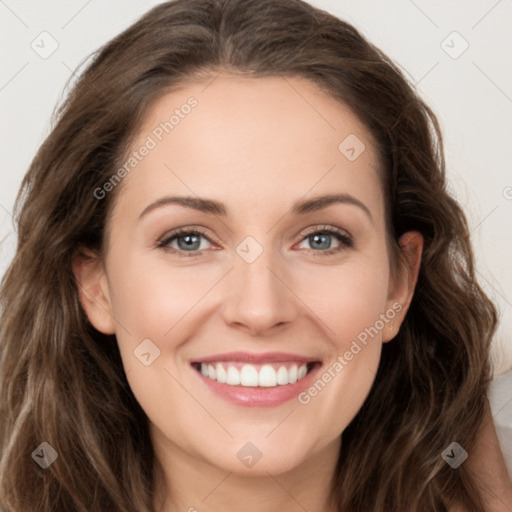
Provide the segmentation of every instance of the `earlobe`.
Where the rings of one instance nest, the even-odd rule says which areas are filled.
[[[115,334],[115,322],[112,312],[112,308],[107,278],[103,263],[98,256],[83,251],[79,251],[73,256],[72,268],[75,278],[80,301],[91,324],[99,331],[105,334]]]
[[[383,331],[383,342],[389,341],[396,336],[404,319],[412,299],[417,281],[420,268],[424,241],[423,236],[420,232],[414,231],[410,231],[402,235],[398,241],[401,252],[396,273],[390,285],[387,308],[396,310],[396,315],[392,322],[387,323]]]

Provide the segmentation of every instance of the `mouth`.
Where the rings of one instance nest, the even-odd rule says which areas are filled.
[[[299,364],[290,362],[258,364],[254,364],[239,362],[223,361],[214,363],[192,363],[192,366],[206,378],[231,386],[258,387],[271,388],[279,386],[284,386],[295,383],[303,379],[313,368],[318,363],[312,362]]]
[[[191,362],[191,366],[209,388],[217,394],[230,401],[244,406],[261,406],[278,405],[295,397],[305,388],[311,380],[311,376],[319,369],[322,364],[320,360],[290,354],[276,353],[258,354],[242,353],[231,353],[209,357]]]

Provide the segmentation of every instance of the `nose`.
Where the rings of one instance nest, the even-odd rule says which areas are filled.
[[[298,301],[288,283],[289,279],[283,265],[278,265],[275,259],[271,258],[270,251],[264,251],[256,261],[248,263],[237,256],[232,270],[227,277],[225,284],[227,290],[223,304],[222,312],[224,320],[228,325],[243,330],[246,334],[254,336],[262,336],[272,333],[277,329],[293,322],[298,313]]]

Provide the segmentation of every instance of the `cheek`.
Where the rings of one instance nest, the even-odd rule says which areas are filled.
[[[222,275],[222,269],[215,266],[174,266],[165,261],[164,257],[160,259],[134,258],[118,264],[113,272],[113,286],[115,293],[113,300],[114,316],[122,322],[127,331],[139,337],[162,339],[178,325],[180,321],[194,310],[216,282]]]
[[[386,317],[386,307],[389,277],[387,261],[361,261],[331,271],[328,275],[309,275],[309,284],[301,288],[304,300],[325,323],[324,333],[327,342],[328,358],[321,370],[316,381],[299,397],[299,401],[312,417],[316,417],[321,428],[329,430],[327,437],[337,435],[348,425],[362,405],[372,386],[379,364],[382,345],[382,330],[385,321],[394,316],[394,312]]]
[[[196,442],[190,440],[187,432],[193,431],[184,416],[202,413],[194,409],[195,402],[191,398],[187,386],[183,387],[185,369],[176,363],[181,345],[185,345],[197,325],[194,320],[201,309],[201,298],[207,294],[217,280],[215,268],[210,267],[208,271],[193,267],[174,267],[163,261],[152,260],[139,256],[122,259],[114,254],[111,261],[111,287],[115,292],[112,298],[114,315],[120,326],[117,330],[116,335],[126,375],[132,392],[150,420],[168,433],[169,438],[180,439],[183,446]],[[150,353],[146,367],[143,354]],[[177,406],[180,412],[176,414]],[[171,417],[175,420],[168,422]]]
[[[297,294],[320,319],[324,321],[326,334],[340,351],[346,350],[346,343],[356,337],[367,328],[373,327],[385,311],[388,296],[389,272],[386,261],[361,257],[348,262],[337,267],[310,268],[297,282]]]

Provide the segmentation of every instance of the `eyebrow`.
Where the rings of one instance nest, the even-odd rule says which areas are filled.
[[[139,216],[140,219],[152,211],[168,205],[175,204],[200,211],[206,213],[222,216],[227,216],[227,209],[224,204],[211,199],[189,196],[168,196],[159,199],[146,207]],[[299,215],[323,209],[333,204],[340,203],[355,206],[362,210],[369,218],[373,223],[373,217],[368,207],[361,201],[355,197],[349,194],[341,193],[343,194],[331,194],[319,196],[308,200],[300,200],[294,203],[291,209],[291,213],[295,215]]]

